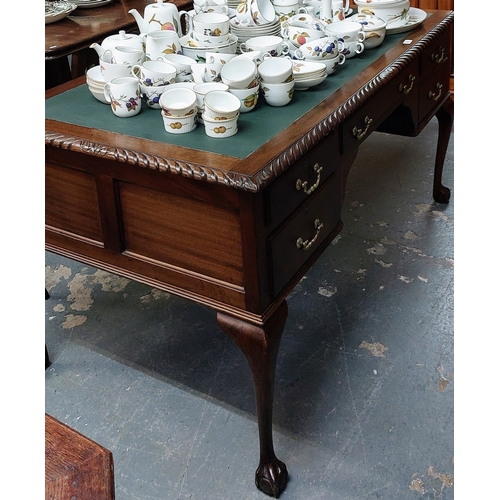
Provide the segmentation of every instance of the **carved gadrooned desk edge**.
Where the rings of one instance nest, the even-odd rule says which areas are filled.
[[[118,148],[59,133],[46,132],[45,139],[46,145],[58,148],[77,151],[93,156],[104,158],[158,171],[182,176],[205,182],[222,185],[249,192],[257,192],[265,188],[276,178],[291,167],[329,134],[382,88],[382,84],[391,80],[412,62],[428,46],[442,35],[453,21],[453,11],[441,23],[433,28],[420,40],[407,50],[392,63],[363,86],[330,114],[274,159],[262,168],[253,176],[246,175],[231,171],[220,170],[216,168],[168,157],[159,156],[124,148]]]

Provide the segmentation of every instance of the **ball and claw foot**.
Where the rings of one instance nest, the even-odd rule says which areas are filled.
[[[441,185],[439,188],[434,190],[433,197],[436,202],[441,203],[448,203],[450,199],[451,193],[450,189],[446,187]]]
[[[276,458],[274,458],[270,463],[260,464],[256,472],[255,481],[257,488],[267,495],[277,498],[285,488],[288,478],[288,474],[286,466],[283,462]]]

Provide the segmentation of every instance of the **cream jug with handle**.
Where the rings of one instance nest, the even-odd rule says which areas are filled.
[[[175,4],[158,0],[157,3],[146,5],[144,12],[144,16],[143,18],[135,8],[128,11],[135,19],[138,25],[141,34],[146,34],[152,31],[161,30],[174,30],[181,38],[184,34],[181,19],[184,15],[189,16],[187,12],[183,10],[179,12]]]

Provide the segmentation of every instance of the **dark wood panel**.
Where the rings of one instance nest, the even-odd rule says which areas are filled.
[[[238,215],[238,206],[232,211],[219,207],[216,202],[210,205],[202,201],[135,185],[121,181],[118,185],[121,209],[121,215],[126,251],[195,272],[208,275],[231,284],[243,285],[243,262],[241,246],[241,232]]]
[[[103,238],[95,179],[93,175],[69,168],[64,168],[48,163],[45,169],[46,178],[45,189],[45,202],[46,224],[71,233],[103,243]]]

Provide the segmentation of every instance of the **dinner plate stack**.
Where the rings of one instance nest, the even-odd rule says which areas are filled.
[[[105,100],[103,89],[104,89],[105,81],[103,77],[99,66],[95,66],[87,70],[86,76],[86,80],[89,90],[96,99],[106,104],[110,104]]]
[[[271,23],[250,26],[241,24],[236,17],[233,17],[230,22],[230,32],[238,37],[237,52],[240,52],[239,46],[242,42],[246,42],[248,39],[259,36],[276,35],[281,37],[281,24],[277,15]]]
[[[71,12],[77,8],[77,5],[74,3],[63,1],[45,1],[45,24],[49,24],[63,19],[68,16]]]
[[[305,90],[311,87],[318,85],[324,81],[327,77],[326,65],[323,63],[310,61],[296,60],[292,60],[293,76],[295,83],[295,89],[300,90]]]

